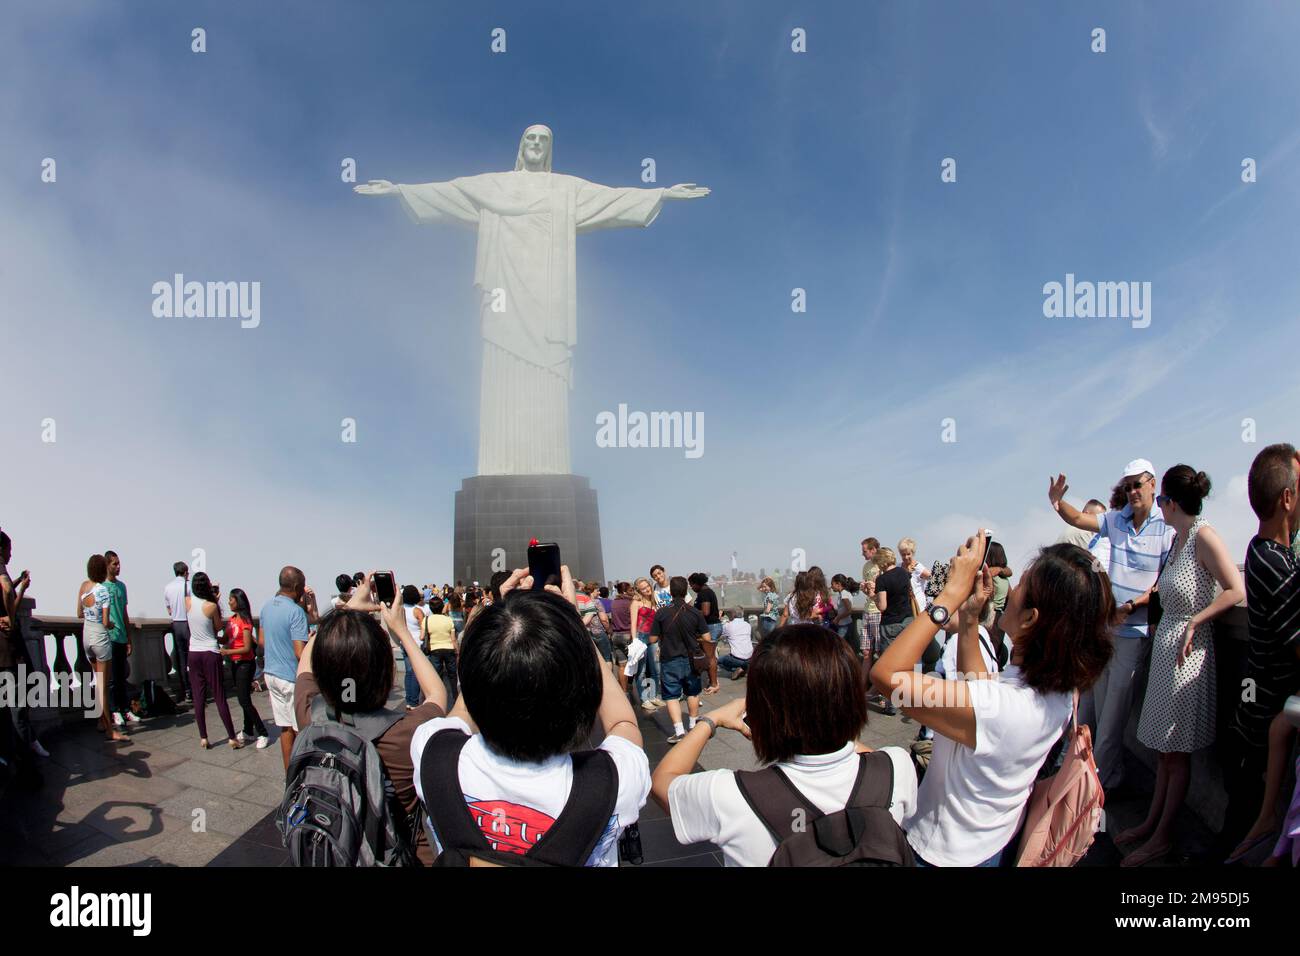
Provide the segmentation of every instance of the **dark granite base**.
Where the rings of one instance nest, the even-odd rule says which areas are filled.
[[[604,581],[603,561],[596,491],[591,488],[587,478],[570,475],[529,475],[525,476],[478,476],[465,479],[455,497],[453,578],[462,582],[479,581],[484,587],[497,567],[507,570],[527,566],[527,549],[530,538],[559,544],[562,558],[576,578]]]

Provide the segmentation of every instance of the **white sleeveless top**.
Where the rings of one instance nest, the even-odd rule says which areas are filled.
[[[418,644],[421,640],[421,627],[420,622],[414,616],[415,605],[404,607],[408,630]]]
[[[190,602],[191,606],[187,614],[190,631],[190,637],[189,648],[190,652],[209,652],[216,653],[218,649],[213,620],[205,615],[202,610],[205,602],[198,597],[190,595]]]

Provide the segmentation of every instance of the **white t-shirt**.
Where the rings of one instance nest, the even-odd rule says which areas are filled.
[[[731,655],[739,659],[747,660],[752,656],[753,650],[751,625],[743,619],[735,619],[724,623],[722,630],[722,636],[729,642]]]
[[[946,679],[957,679],[951,675],[958,674],[957,658],[958,652],[958,634],[954,632],[947,636],[943,648],[943,655],[936,672]],[[979,630],[981,659],[986,672],[992,674],[997,673],[999,669],[995,658],[990,656],[990,649],[995,650],[992,640],[984,627],[980,625]]]
[[[922,577],[922,573],[928,572],[926,566],[918,562],[911,571],[911,583],[917,606],[920,613],[924,613],[930,601],[925,594],[927,579]]]
[[[479,734],[473,734],[460,752],[458,774],[463,796],[477,813],[480,829],[497,850],[524,852],[539,840],[559,816],[568,799],[573,779],[572,760],[566,753],[540,763],[522,763],[492,752]],[[636,822],[650,792],[649,760],[641,748],[621,737],[609,736],[599,746],[615,760],[619,786],[614,811],[586,866],[618,866],[617,840],[624,827]],[[415,787],[422,801],[421,760],[427,741],[440,730],[455,728],[469,734],[469,728],[461,718],[438,718],[422,724],[414,733],[411,743]],[[430,837],[433,847],[440,852],[441,847],[431,829]]]
[[[1019,668],[1011,664],[997,679],[967,681],[976,717],[976,746],[974,750],[936,733],[930,762],[919,790],[915,811],[904,823],[912,849],[927,862],[939,866],[976,866],[1003,849],[1016,832],[1036,774],[1072,712],[1072,695],[1064,693],[1041,694],[1023,684]]]
[[[718,845],[723,852],[726,866],[766,867],[776,849],[776,841],[742,796],[732,770],[715,770],[680,776],[669,786],[669,805],[675,836],[683,846],[708,840]],[[777,764],[797,788],[821,812],[830,813],[844,809],[857,777],[860,761],[852,741],[839,750],[830,754],[797,756],[791,761]],[[908,752],[896,747],[880,748],[890,756],[894,770],[893,796],[890,813],[899,824],[916,808],[917,780],[914,765]]]
[[[853,606],[853,594],[846,589],[840,591],[837,597],[837,604],[832,619],[839,616],[844,602],[848,602],[851,609]],[[852,625],[853,621],[851,617],[848,617],[838,623],[837,627],[843,627],[847,625]]]

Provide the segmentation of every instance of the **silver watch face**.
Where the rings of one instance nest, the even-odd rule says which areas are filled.
[[[936,604],[931,606],[929,610],[929,616],[933,622],[939,625],[945,624],[949,617],[949,613],[945,607]]]

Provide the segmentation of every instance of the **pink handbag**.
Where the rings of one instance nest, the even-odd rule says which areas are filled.
[[[1072,867],[1087,853],[1101,825],[1104,803],[1104,793],[1094,759],[1090,731],[1086,725],[1081,727],[1077,724],[1078,692],[1074,696],[1070,737],[1064,762],[1056,774],[1036,782],[1031,794],[1017,857],[1018,867]]]

